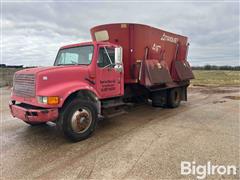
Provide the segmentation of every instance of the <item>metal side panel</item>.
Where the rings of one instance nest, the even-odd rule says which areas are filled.
[[[188,62],[186,61],[175,61],[175,65],[176,71],[178,76],[181,81],[184,80],[194,79],[194,76],[190,66]]]
[[[146,65],[146,74],[144,75],[148,76],[151,83],[151,85],[163,84],[165,83],[172,82],[172,79],[168,69],[167,68],[163,63],[161,63],[157,60],[147,60],[145,61]]]

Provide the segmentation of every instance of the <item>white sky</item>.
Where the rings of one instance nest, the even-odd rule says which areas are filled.
[[[190,42],[190,46],[188,59],[192,65],[197,66],[208,64],[219,65],[239,65],[239,1],[224,2],[218,1],[184,1],[178,2],[174,1],[168,2],[131,2],[127,1],[109,2],[57,2],[52,1],[44,2],[34,2],[32,1],[18,2],[3,1],[2,6],[2,63],[14,65],[15,64],[29,66],[33,66],[38,65],[43,66],[52,65],[58,49],[60,46],[72,43],[91,40],[89,29],[94,26],[102,24],[119,22],[140,23],[146,24],[172,32],[188,36]]]

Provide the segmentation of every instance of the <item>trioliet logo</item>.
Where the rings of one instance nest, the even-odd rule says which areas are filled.
[[[164,33],[161,38],[162,41],[168,41],[173,43],[177,43],[178,42],[178,38],[173,38],[175,37],[168,36]]]

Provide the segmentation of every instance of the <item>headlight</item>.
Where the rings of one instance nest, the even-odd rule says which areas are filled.
[[[55,105],[59,104],[60,100],[61,99],[57,96],[39,96],[37,97],[38,103],[39,103],[51,105]]]

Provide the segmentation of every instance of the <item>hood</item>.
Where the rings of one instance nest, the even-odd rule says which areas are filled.
[[[71,68],[76,67],[76,66],[49,66],[51,67],[43,67],[29,68],[21,70],[16,72],[16,74],[36,74],[42,72],[49,72],[54,70],[63,69],[67,69]],[[77,66],[79,69],[80,66]]]
[[[71,86],[71,84],[79,83],[87,81],[85,79],[89,77],[89,75],[90,69],[89,71],[90,66],[80,66],[74,65],[72,66],[56,66],[48,67],[32,68],[26,69],[16,72],[15,76],[16,75],[20,75],[22,74],[24,75],[29,74],[34,75],[35,79],[36,89],[37,93],[47,88],[48,89],[52,89],[59,88],[63,86]],[[28,75],[23,78],[28,78]]]
[[[37,105],[39,106],[36,96],[57,96],[63,98],[70,93],[72,89],[76,87],[80,89],[82,85],[83,86],[89,86],[93,85],[86,80],[89,76],[92,66],[80,66],[74,65],[72,66],[58,66],[48,67],[32,68],[26,69],[19,71],[15,74],[14,81],[14,86],[18,88],[14,90],[13,95],[19,102],[23,102],[28,104]],[[26,94],[30,95],[29,98],[25,98]],[[94,72],[96,71],[91,71]]]

